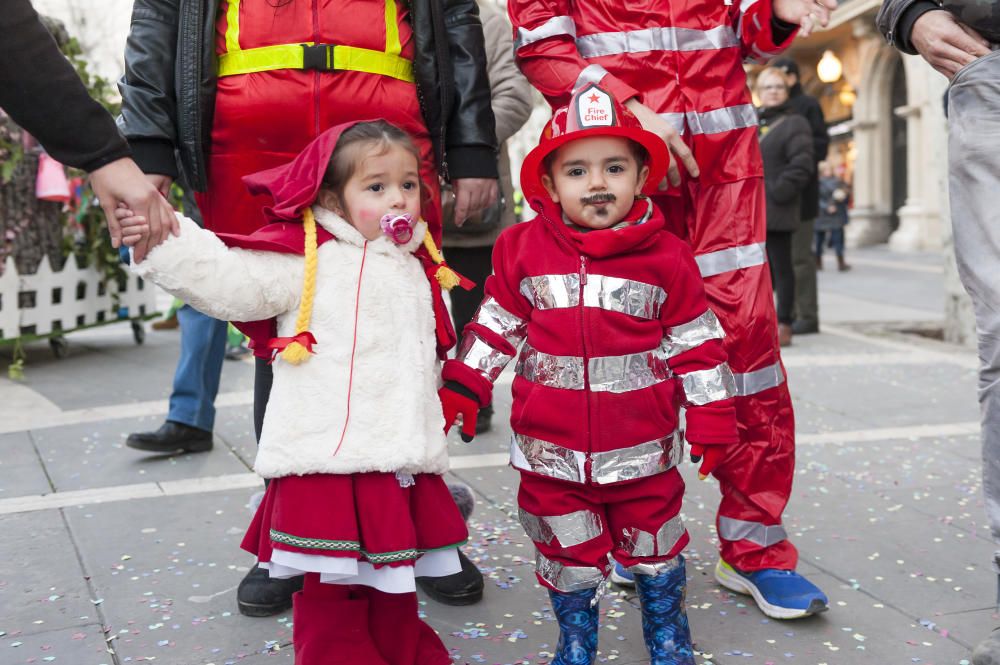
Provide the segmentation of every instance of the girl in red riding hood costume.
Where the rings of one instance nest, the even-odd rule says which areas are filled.
[[[266,210],[270,223],[251,236],[214,235],[182,217],[181,232],[150,253],[134,270],[207,314],[223,320],[241,321],[255,348],[275,352],[273,386],[254,469],[271,483],[242,543],[275,578],[305,575],[305,588],[294,596],[294,646],[298,665],[356,664],[377,665],[444,665],[452,662],[438,635],[418,617],[414,576],[446,576],[461,570],[456,548],[467,539],[466,527],[440,474],[448,469],[444,424],[438,395],[439,361],[455,339],[440,291],[462,280],[445,266],[420,215],[419,155],[404,131],[384,121],[341,124],[322,134],[290,163],[245,178],[252,192],[270,194],[275,204]]]

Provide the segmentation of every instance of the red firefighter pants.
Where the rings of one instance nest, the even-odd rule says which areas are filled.
[[[723,560],[741,570],[757,570],[765,568],[795,569],[798,551],[787,539],[780,521],[791,492],[794,469],[794,416],[778,346],[775,308],[765,249],[766,229],[765,196],[763,178],[751,178],[734,182],[703,186],[695,180],[685,183],[680,196],[658,197],[672,230],[690,243],[705,281],[708,300],[726,332],[725,344],[737,385],[736,403],[740,442],[730,448],[727,457],[714,474],[719,480],[722,498],[716,518]]]
[[[665,561],[676,557],[690,540],[679,514],[685,484],[675,468],[646,478],[610,485],[581,484],[557,480],[531,473],[522,473],[518,496],[520,521],[537,548],[536,574],[541,584],[560,591],[570,591],[598,586],[610,570],[609,555],[625,566]]]

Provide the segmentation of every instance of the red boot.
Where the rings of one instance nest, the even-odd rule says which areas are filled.
[[[453,665],[447,649],[432,628],[419,618],[416,593],[392,594],[367,588],[370,633],[383,658],[390,665]]]
[[[376,648],[369,631],[368,616],[368,601],[363,599],[348,599],[348,588],[323,584],[318,586],[335,588],[327,590],[317,590],[307,577],[305,590],[293,594],[293,641],[296,665],[388,665]]]

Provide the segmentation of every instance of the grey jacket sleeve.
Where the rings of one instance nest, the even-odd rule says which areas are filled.
[[[509,138],[521,128],[530,116],[532,108],[532,88],[515,63],[514,50],[511,27],[505,16],[495,7],[488,5],[480,5],[488,67],[488,75],[491,86],[491,103],[496,122],[496,134],[498,143],[502,146]]]
[[[178,138],[177,104],[175,86],[175,70],[180,0],[135,0],[125,52],[125,73],[118,84],[122,97],[121,114],[118,119],[119,128],[132,146],[135,160],[144,172],[178,177],[174,151]]]

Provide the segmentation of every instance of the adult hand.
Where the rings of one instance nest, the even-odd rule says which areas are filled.
[[[497,180],[488,178],[459,178],[454,180],[452,184],[455,198],[454,213],[455,225],[461,227],[470,215],[484,209],[496,201],[498,194]]]
[[[950,12],[943,10],[932,10],[924,13],[914,23],[909,40],[914,47],[931,66],[951,80],[961,68],[982,56],[990,53],[988,41],[971,28],[959,22]]]
[[[690,150],[684,142],[675,128],[651,109],[640,102],[635,98],[631,98],[624,105],[636,116],[643,128],[659,136],[667,145],[670,155],[670,161],[667,178],[670,184],[676,187],[680,185],[681,181],[677,158],[681,161],[691,177],[697,178],[700,174],[699,167]],[[666,189],[666,182],[658,184],[660,190]]]
[[[165,240],[169,232],[179,236],[179,223],[163,192],[169,190],[170,178],[166,176],[145,176],[130,158],[122,158],[93,171],[90,176],[90,183],[98,198],[105,215],[113,247],[118,248],[123,244],[134,247],[134,260],[141,261],[150,250]],[[139,235],[123,231],[114,212],[122,202],[138,216],[144,218],[148,224],[148,233]]]
[[[837,0],[772,0],[772,9],[774,16],[787,23],[800,26],[799,37],[808,37],[817,26],[825,27],[829,24],[830,13],[837,7]]]

